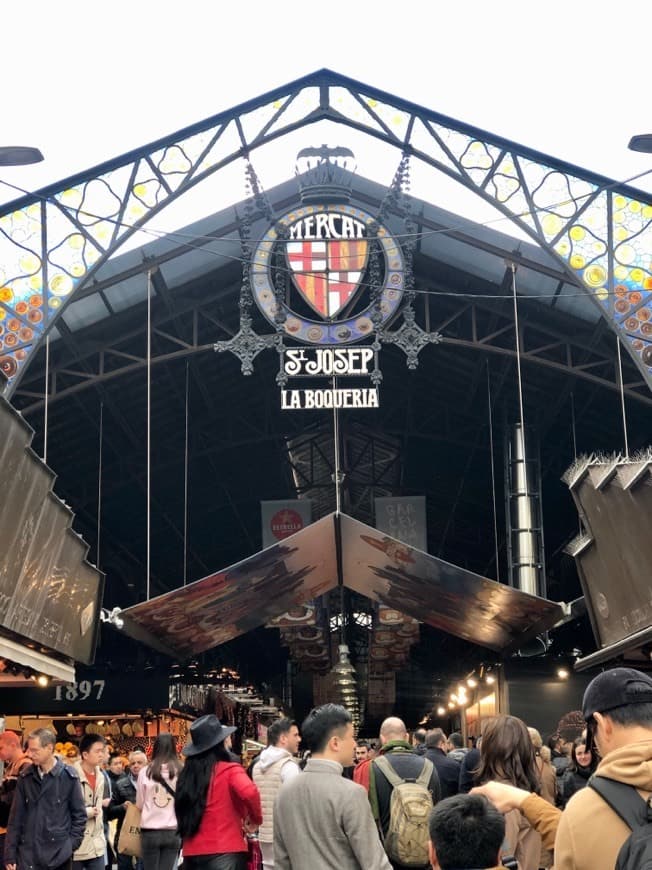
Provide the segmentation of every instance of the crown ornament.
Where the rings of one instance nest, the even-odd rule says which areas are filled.
[[[356,169],[354,153],[349,149],[341,146],[333,147],[324,144],[320,147],[307,147],[297,153],[295,172],[298,180],[301,200],[304,204],[324,203],[322,204],[348,203],[351,198],[353,177]]]

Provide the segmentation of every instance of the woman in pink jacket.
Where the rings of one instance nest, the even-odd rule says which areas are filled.
[[[180,840],[177,830],[177,822],[174,804],[176,787],[182,766],[177,754],[174,739],[170,734],[163,733],[158,736],[154,744],[151,764],[142,768],[138,776],[136,794],[136,803],[141,812],[141,835],[142,857],[144,870],[173,870],[180,848]]]
[[[183,844],[184,870],[245,870],[248,850],[245,833],[255,831],[262,821],[261,801],[258,789],[239,763],[233,761],[229,749],[235,727],[222,725],[214,714],[199,717],[190,727],[191,742],[182,751],[187,760],[179,778],[175,805],[179,829]]]

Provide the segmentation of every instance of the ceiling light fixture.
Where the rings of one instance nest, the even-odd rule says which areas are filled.
[[[648,134],[642,134],[633,136],[630,141],[628,146],[629,150],[646,153],[652,153],[652,133]]]
[[[0,146],[0,166],[12,166],[32,164],[43,161],[44,159],[43,155],[39,149],[34,147],[20,146]]]

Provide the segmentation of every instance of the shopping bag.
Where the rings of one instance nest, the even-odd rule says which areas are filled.
[[[129,856],[141,857],[141,832],[140,828],[141,820],[141,812],[135,804],[127,802],[127,807],[118,842],[118,853]]]
[[[258,838],[249,835],[247,836],[248,854],[246,870],[263,870],[262,852]]]

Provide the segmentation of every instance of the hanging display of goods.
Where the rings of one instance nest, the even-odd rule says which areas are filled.
[[[404,623],[404,616],[398,611],[384,607],[380,607],[378,613],[379,622],[382,624],[387,624],[392,625]]]
[[[401,638],[395,638],[394,641],[389,648],[393,654],[397,654],[405,652],[409,650],[411,646],[411,644],[409,640]]]
[[[392,643],[396,638],[396,634],[393,630],[389,629],[377,629],[373,634],[373,642],[382,645],[386,644],[388,645]]]
[[[296,630],[296,636],[298,641],[314,641],[318,639],[322,640],[321,633],[321,629],[315,626],[307,626]]]
[[[67,734],[73,736],[76,734],[76,730],[75,726],[71,723],[70,723],[66,726],[66,730],[65,728]]]
[[[143,735],[145,730],[144,721],[141,719],[135,719],[132,724],[132,735],[135,736]]]
[[[132,727],[129,723],[124,723],[121,730],[124,736],[129,737],[133,736]]]
[[[398,636],[402,637],[413,638],[419,638],[419,628],[418,623],[414,622],[405,625],[398,628],[396,632]]]

